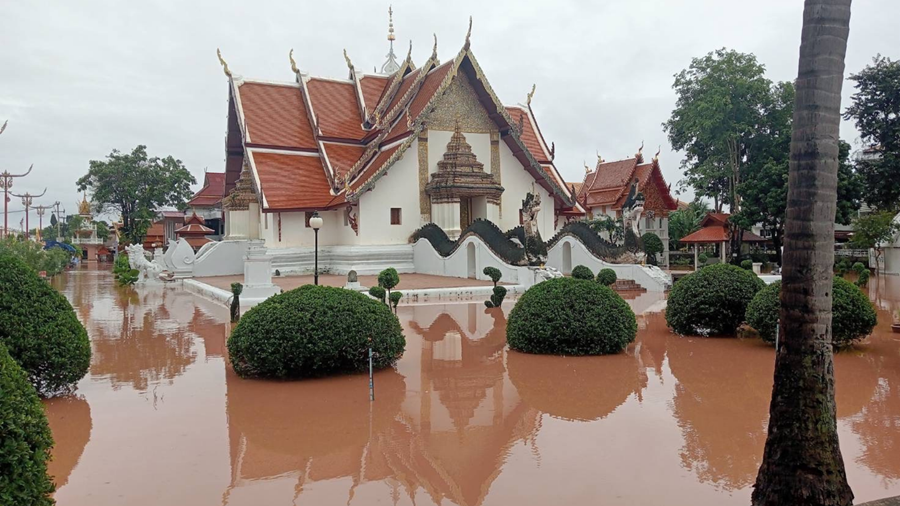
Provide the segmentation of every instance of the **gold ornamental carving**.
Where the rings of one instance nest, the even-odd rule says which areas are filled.
[[[458,123],[462,131],[470,133],[490,133],[496,130],[497,126],[490,118],[487,112],[479,100],[473,87],[464,73],[458,73],[444,94],[438,101],[435,108],[429,115],[427,119],[428,126],[431,130],[454,131]]]
[[[418,169],[420,214],[424,222],[426,223],[431,221],[431,201],[425,190],[430,175],[428,159],[428,128],[422,128],[418,135],[417,141],[418,149]]]

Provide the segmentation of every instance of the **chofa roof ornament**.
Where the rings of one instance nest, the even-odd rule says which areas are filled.
[[[219,48],[217,48],[217,56],[220,63],[223,68],[223,70],[224,74],[230,78],[232,75],[231,71],[230,71],[227,63],[223,58],[221,52]]]

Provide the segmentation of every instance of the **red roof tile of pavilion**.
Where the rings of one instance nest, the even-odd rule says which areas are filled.
[[[207,172],[204,177],[204,185],[192,198],[187,204],[192,207],[202,207],[215,206],[221,201],[225,194],[225,172]]]
[[[700,229],[680,239],[680,242],[687,243],[720,243],[729,240],[727,231],[728,221],[730,215],[725,213],[708,213],[706,217],[702,220]],[[743,232],[743,242],[765,242],[768,240],[748,231]]]

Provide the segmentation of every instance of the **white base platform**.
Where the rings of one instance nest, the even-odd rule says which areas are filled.
[[[359,275],[375,275],[389,267],[393,267],[400,273],[411,273],[416,272],[413,260],[413,245],[373,246],[320,246],[318,254],[319,273],[346,274],[351,270],[356,270]],[[272,258],[272,267],[279,270],[282,274],[311,274],[314,269],[314,248],[270,248],[267,252]]]

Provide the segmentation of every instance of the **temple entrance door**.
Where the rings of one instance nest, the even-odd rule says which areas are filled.
[[[467,276],[471,279],[475,279],[477,270],[476,267],[476,249],[474,243],[470,242],[467,246]]]
[[[473,219],[472,208],[472,199],[468,198],[460,198],[460,230],[463,231],[471,224]]]
[[[565,275],[570,275],[572,271],[572,248],[570,242],[564,242],[562,248],[562,273]]]

